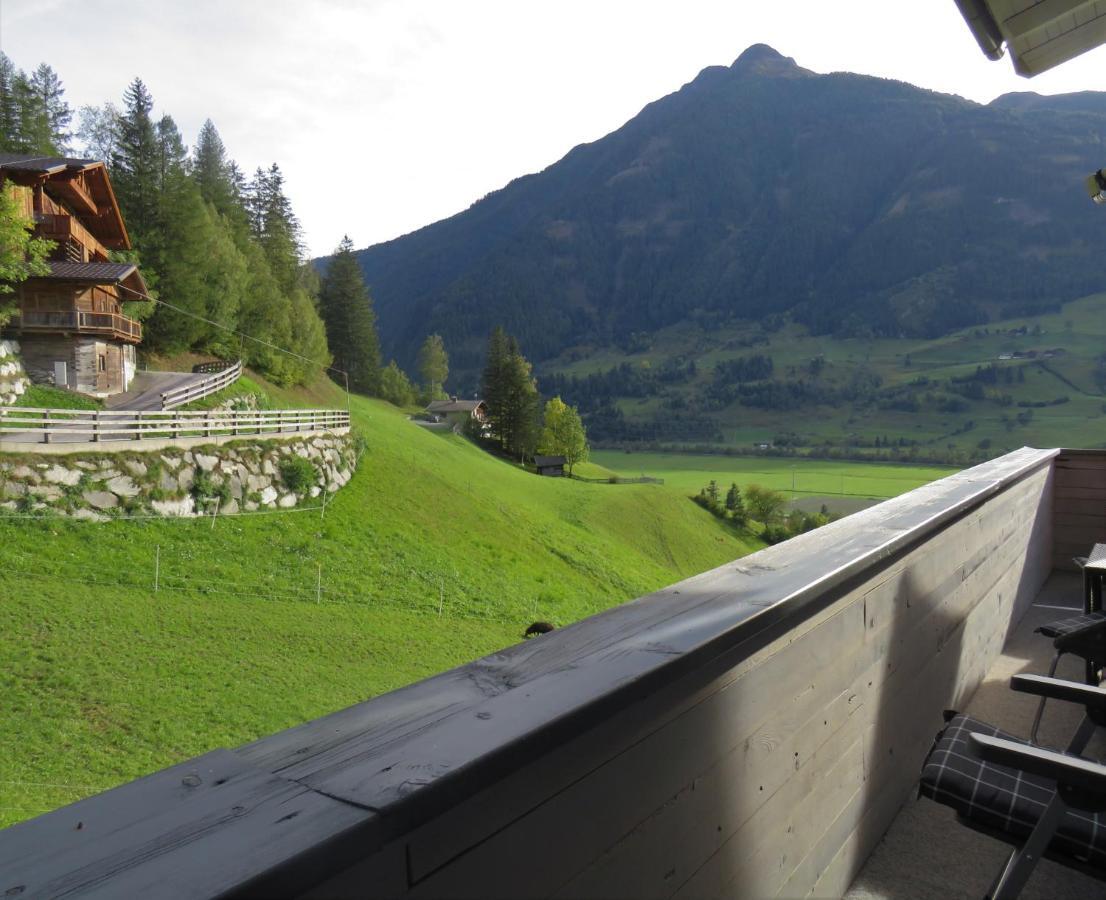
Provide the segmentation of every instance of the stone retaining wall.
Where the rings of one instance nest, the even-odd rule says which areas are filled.
[[[267,509],[290,509],[305,501],[336,492],[348,482],[358,462],[354,436],[348,434],[329,434],[283,440],[245,441],[187,449],[165,449],[155,452],[82,453],[63,456],[7,455],[0,459],[0,510],[68,516],[99,521],[136,515],[191,517],[214,514],[230,515]],[[294,467],[300,469],[298,483]]]
[[[29,380],[25,372],[19,357],[19,345],[16,341],[0,340],[0,407],[13,405],[16,401],[26,390],[29,384]]]

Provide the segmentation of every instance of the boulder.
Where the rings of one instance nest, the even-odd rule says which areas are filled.
[[[84,501],[97,509],[102,510],[114,508],[118,506],[118,498],[112,493],[105,491],[86,491],[82,496]]]
[[[189,496],[178,500],[171,500],[153,501],[151,505],[155,511],[160,515],[168,517],[190,517],[195,515],[195,505],[192,497]]]
[[[120,475],[107,481],[106,486],[111,492],[119,496],[128,498],[136,496],[142,491],[129,476]]]
[[[187,491],[191,489],[193,485],[195,473],[195,468],[188,466],[181,469],[177,476],[177,481],[179,489],[183,491]]]
[[[181,458],[163,455],[161,455],[160,459],[163,464],[172,471],[175,471],[180,466],[182,461]]]
[[[75,519],[99,522],[103,522],[108,521],[109,517],[89,509],[81,508],[71,513],[71,517]]]
[[[240,510],[238,501],[235,499],[231,499],[222,506],[220,510],[220,515],[234,515],[238,514]]]
[[[163,491],[173,493],[180,489],[177,478],[171,473],[163,470],[160,475],[159,486]]]
[[[207,472],[212,472],[219,463],[219,457],[207,455],[195,452],[195,462],[198,467]]]
[[[61,489],[55,486],[49,485],[43,485],[39,486],[33,486],[28,489],[30,494],[39,499],[48,502],[53,502],[62,498],[63,494]]]
[[[0,486],[0,496],[7,498],[19,498],[24,496],[28,493],[28,488],[26,484],[16,481],[5,481]]]
[[[262,475],[249,475],[247,479],[247,487],[250,492],[257,492],[262,491],[267,488],[271,487],[272,481],[268,476]]]
[[[80,480],[82,474],[80,470],[66,468],[60,465],[55,465],[48,468],[43,474],[44,480],[52,484],[58,485],[75,486]]]
[[[261,493],[260,501],[262,505],[267,506],[272,505],[277,500],[278,492],[273,487],[269,486],[264,489]]]
[[[235,499],[241,499],[243,492],[243,488],[242,481],[236,476],[230,476],[227,481],[227,485],[231,496]]]
[[[122,464],[125,469],[133,476],[138,477],[143,477],[147,475],[148,471],[148,467],[142,462],[135,460],[124,460]]]
[[[298,501],[294,494],[287,494],[279,498],[278,506],[281,508],[291,508],[296,506]]]

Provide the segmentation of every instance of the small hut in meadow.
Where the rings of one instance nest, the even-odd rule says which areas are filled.
[[[537,474],[542,476],[559,477],[565,477],[565,470],[566,458],[562,455],[551,456],[535,455],[534,460]]]

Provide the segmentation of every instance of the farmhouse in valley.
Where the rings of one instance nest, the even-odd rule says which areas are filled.
[[[442,400],[436,400],[429,403],[426,410],[429,414],[441,417],[453,427],[463,426],[468,420],[474,420],[483,426],[487,419],[487,404],[482,400],[477,399],[469,400],[462,400],[455,397]]]
[[[19,339],[24,367],[32,381],[51,384],[102,397],[127,390],[136,369],[136,345],[142,341],[142,325],[122,313],[123,300],[145,298],[148,290],[135,264],[111,261],[110,251],[131,249],[130,241],[103,161],[10,154],[0,154],[0,190],[12,190],[26,217],[35,221],[34,236],[56,243],[48,258],[49,273],[28,279],[17,288],[18,310],[5,328],[5,336]]]

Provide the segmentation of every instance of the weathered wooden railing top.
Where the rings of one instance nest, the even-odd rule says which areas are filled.
[[[365,858],[390,841],[431,820],[681,678],[748,654],[803,621],[829,596],[965,516],[1008,488],[1050,466],[1060,451],[1026,448],[928,485],[824,527],[502,652],[232,751],[220,750],[0,832],[0,890],[22,885],[31,895],[83,891],[117,896],[152,890],[191,896],[241,892],[294,894]]]

